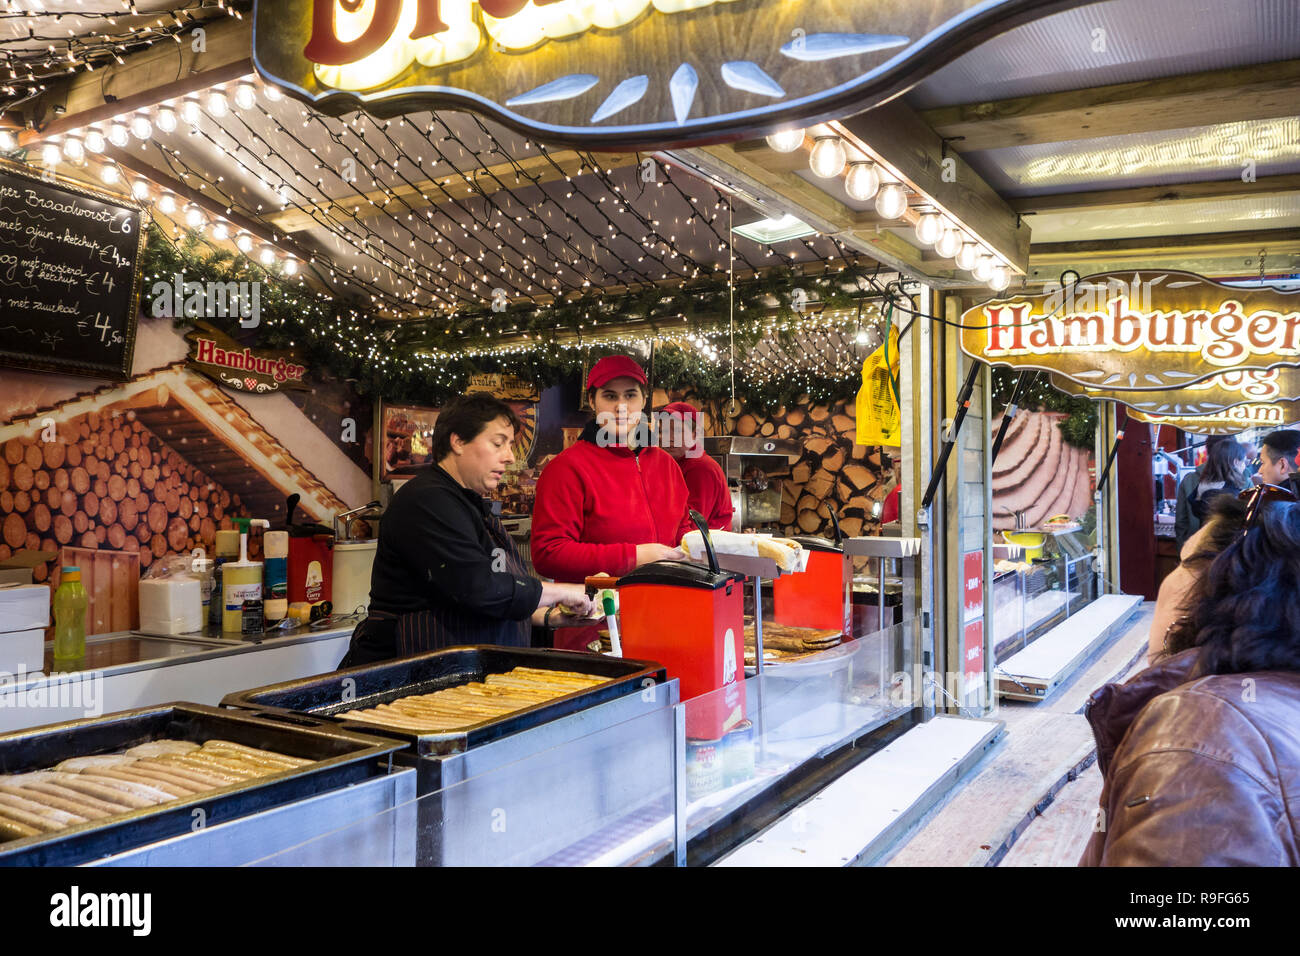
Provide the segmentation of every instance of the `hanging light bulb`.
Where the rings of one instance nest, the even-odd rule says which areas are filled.
[[[845,188],[847,193],[852,199],[863,202],[869,201],[874,198],[880,187],[880,174],[874,163],[868,162],[855,162],[850,164],[848,173],[845,180]]]
[[[107,137],[109,142],[114,146],[118,148],[125,148],[129,142],[129,131],[126,125],[119,120],[115,120],[110,125]]]
[[[14,134],[7,130],[0,130],[0,152],[11,152],[17,148],[17,140]]]
[[[215,241],[225,241],[229,236],[229,225],[223,220],[219,220],[213,225],[212,236]]]
[[[915,228],[916,237],[924,245],[929,246],[934,244],[940,237],[942,233],[942,219],[937,213],[925,213],[918,218]]]
[[[976,243],[970,242],[965,242],[962,245],[955,259],[957,266],[963,270],[970,271],[974,269],[979,255],[979,247]]]
[[[901,183],[892,182],[882,185],[875,198],[875,207],[878,214],[885,219],[897,219],[903,216],[907,208],[907,192]]]
[[[176,198],[171,192],[164,192],[158,197],[157,206],[159,211],[166,215],[172,215],[176,210]]]
[[[215,118],[222,118],[228,113],[228,101],[224,92],[219,88],[214,88],[209,92],[207,100],[207,108],[209,113]]]
[[[960,230],[949,223],[942,231],[935,245],[935,250],[939,255],[950,259],[955,258],[960,251],[962,244],[962,235]]]
[[[171,133],[177,128],[178,120],[175,110],[169,106],[161,106],[157,112],[156,121],[157,128],[165,133]]]
[[[810,155],[810,166],[813,173],[820,178],[832,178],[837,176],[844,170],[847,160],[847,156],[845,148],[839,137],[818,137]]]
[[[285,274],[292,276],[297,274],[298,270],[298,264],[296,258],[290,257],[285,260],[284,269]]]
[[[237,247],[241,252],[246,254],[252,250],[253,244],[253,237],[247,233],[241,232],[236,238],[235,243]]]
[[[148,182],[143,179],[137,179],[132,182],[131,187],[133,197],[138,200],[144,200],[148,198],[150,190]]]
[[[153,135],[153,127],[147,114],[142,112],[134,115],[131,120],[130,125],[130,133],[143,142],[147,140]]]
[[[85,148],[89,151],[95,153],[102,153],[106,147],[106,142],[104,134],[97,127],[91,127],[86,131],[84,141]]]
[[[201,209],[195,204],[192,203],[187,205],[185,212],[185,219],[186,223],[190,228],[197,229],[201,227],[204,223],[204,217]]]
[[[984,254],[979,256],[972,271],[973,276],[980,282],[989,282],[993,275],[995,261],[991,255]]]
[[[256,90],[253,84],[248,81],[241,81],[236,85],[234,95],[234,101],[237,107],[241,109],[250,109],[256,104]]]
[[[263,266],[269,266],[275,261],[275,251],[273,247],[269,245],[264,245],[261,249],[259,255],[259,260]]]
[[[180,116],[188,125],[195,126],[198,124],[201,112],[199,99],[192,97],[188,97],[182,101],[180,112]]]
[[[47,142],[42,146],[41,153],[42,163],[47,166],[52,166],[58,164],[62,157],[62,152],[58,144],[53,142]]]
[[[775,131],[766,137],[766,141],[770,148],[779,153],[787,153],[792,152],[802,146],[805,138],[805,131],[800,128]]]
[[[63,141],[62,148],[63,156],[71,162],[78,163],[85,159],[85,148],[84,143],[80,138],[73,136],[69,136]]]
[[[854,340],[857,345],[865,345],[868,343],[869,339],[868,335],[865,329],[860,328],[855,335]]]
[[[113,185],[117,183],[121,177],[117,166],[110,163],[101,167],[100,173],[102,181],[107,185]]]
[[[263,83],[261,88],[264,96],[270,101],[277,102],[282,99],[282,91],[276,86],[271,84]]]
[[[992,289],[1000,292],[1006,289],[1010,285],[1011,274],[1009,268],[1002,264],[998,264],[993,269],[991,278],[989,282]]]

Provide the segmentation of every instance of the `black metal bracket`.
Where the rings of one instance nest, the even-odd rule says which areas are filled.
[[[1025,370],[1020,372],[1009,403],[1003,413],[1002,421],[992,447],[991,454],[991,462],[996,462],[998,455],[1011,421],[1018,411],[1020,397],[1027,386],[1032,383],[1037,374],[1037,370]]]
[[[1104,468],[1098,480],[1094,494],[1100,496],[1104,488],[1116,457],[1121,442],[1124,436],[1124,428],[1117,428],[1115,441],[1110,451]],[[1127,415],[1125,423],[1127,425]]]
[[[920,506],[922,510],[928,510],[943,478],[947,463],[957,439],[962,423],[969,408],[971,395],[982,364],[973,361],[967,376],[959,393],[957,401],[957,410],[947,434],[943,439],[944,444],[931,476]]]

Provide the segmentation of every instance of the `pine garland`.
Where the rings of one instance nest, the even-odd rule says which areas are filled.
[[[574,347],[571,337],[575,333],[600,343],[603,326],[636,321],[648,324],[644,332],[624,333],[625,340],[656,338],[655,387],[672,389],[690,386],[703,400],[729,399],[732,385],[729,367],[678,341],[724,330],[731,293],[724,278],[699,289],[633,291],[622,295],[591,294],[581,299],[534,308],[515,305],[501,313],[487,310],[393,324],[314,291],[303,278],[272,272],[240,253],[212,248],[194,231],[173,243],[158,226],[151,224],[143,262],[144,286],[143,311],[151,312],[151,287],[183,273],[185,283],[260,281],[260,323],[255,329],[242,329],[236,320],[202,317],[251,348],[294,349],[310,369],[350,381],[359,393],[394,402],[437,406],[463,392],[472,375],[495,372],[515,374],[543,388],[580,376],[584,365],[605,355],[628,352],[628,341]],[[793,331],[775,331],[745,319],[746,315],[797,323],[824,309],[845,309],[858,306],[856,266],[837,274],[808,276],[782,268],[736,284],[736,343],[737,357],[766,336],[791,344]],[[735,382],[736,394],[760,412],[806,401],[821,404],[854,396],[861,383],[860,367],[842,379],[796,370],[773,381],[753,381],[738,367]],[[485,355],[503,335],[516,336],[525,333],[532,339],[531,347]],[[193,319],[176,317],[177,327],[188,327]]]

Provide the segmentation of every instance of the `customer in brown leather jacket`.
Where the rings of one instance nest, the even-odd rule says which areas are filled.
[[[1186,615],[1170,632],[1167,655],[1123,685],[1108,684],[1093,694],[1086,711],[1095,735],[1103,786],[1098,828],[1079,863],[1086,866],[1300,866],[1300,504],[1263,502],[1240,535],[1204,570]]]

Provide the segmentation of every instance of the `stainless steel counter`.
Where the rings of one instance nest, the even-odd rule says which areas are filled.
[[[272,632],[249,641],[201,634],[164,637],[124,632],[89,637],[84,668],[69,672],[53,672],[51,646],[46,647],[45,670],[0,676],[0,733],[66,720],[98,716],[103,713],[182,700],[215,705],[228,693],[271,682],[296,679],[335,669],[346,650],[355,621],[346,620],[321,628],[300,627],[284,632]]]

